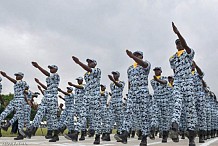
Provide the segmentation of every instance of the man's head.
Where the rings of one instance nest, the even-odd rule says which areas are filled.
[[[168,76],[168,82],[172,83],[174,80],[173,76]]]
[[[21,72],[16,73],[14,75],[16,76],[16,80],[22,80],[24,76],[25,75]]]
[[[182,45],[180,40],[178,38],[175,42],[177,50],[180,51],[180,50],[184,50],[183,46]]]
[[[76,79],[79,85],[83,83],[83,78],[81,77],[80,77],[76,78]]]
[[[50,69],[50,73],[56,73],[58,71],[58,67],[55,65],[49,65],[48,68]]]
[[[67,87],[67,93],[72,93],[73,89],[72,87]]]
[[[63,108],[63,104],[61,102],[59,107],[62,109]]]
[[[143,52],[139,51],[136,51],[132,54],[135,56],[141,59],[143,59]]]
[[[101,85],[101,91],[105,91],[106,89],[106,85],[102,85],[101,83],[100,87]]]
[[[91,68],[95,68],[96,64],[97,66],[97,61],[93,59],[86,59],[86,63],[87,62],[89,67]]]
[[[153,70],[155,74],[155,76],[160,76],[162,72],[162,71],[161,67],[155,67]]]
[[[113,77],[116,81],[119,80],[120,74],[118,71],[114,71],[112,72],[113,76]]]

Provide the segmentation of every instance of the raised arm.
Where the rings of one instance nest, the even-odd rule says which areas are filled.
[[[47,89],[47,86],[46,86],[42,83],[36,78],[35,79],[36,83],[38,83],[42,88]]]
[[[43,96],[44,94],[44,93],[41,87],[42,86],[37,85],[39,86],[37,86],[40,91],[42,94]]]
[[[65,100],[60,94],[59,97],[60,98],[65,101]]]
[[[6,74],[5,72],[1,71],[2,76],[6,78],[13,83],[16,84],[17,81],[11,77]]]
[[[36,68],[40,70],[44,75],[49,76],[50,76],[50,73],[44,69],[40,66],[39,66],[37,62],[32,62],[32,65]]]
[[[83,89],[85,88],[81,85],[76,85],[71,82],[68,82],[68,85],[72,86],[79,89]]]
[[[115,79],[110,75],[108,75],[109,79],[113,82],[114,82],[114,84],[118,87],[122,87],[122,84],[119,83],[115,81]]]
[[[167,82],[166,80],[159,79],[155,76],[154,75],[154,80],[160,83],[161,84],[165,84],[166,86]]]
[[[131,58],[138,64],[144,68],[147,68],[148,64],[148,63],[139,58],[132,54],[134,53],[130,52],[132,51],[126,50],[127,55]]]
[[[58,91],[64,94],[65,95],[70,95],[70,94],[66,92],[59,88],[58,87]]]
[[[88,72],[91,72],[92,70],[88,65],[84,64],[81,62],[80,61],[77,57],[73,56],[72,57],[72,58],[76,64],[80,65],[82,68]]]
[[[174,33],[177,34],[178,37],[181,43],[181,44],[189,55],[191,52],[191,50],[187,44],[185,40],[178,30],[174,23],[172,21],[172,25]]]

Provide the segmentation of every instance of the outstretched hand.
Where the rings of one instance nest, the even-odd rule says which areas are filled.
[[[36,77],[35,80],[38,84],[39,82],[39,81]]]
[[[174,23],[173,21],[172,24],[173,30],[175,34],[179,34],[179,32],[177,28]]]
[[[73,86],[72,82],[68,82],[68,85]]]
[[[74,61],[74,62],[78,64],[80,62],[78,58],[74,56],[72,56],[72,58]]]
[[[133,57],[133,53],[131,51],[127,50],[126,51],[127,55],[131,58]]]
[[[32,65],[36,68],[40,67],[39,66],[37,62],[32,62]]]
[[[6,77],[7,75],[5,72],[1,71],[0,72],[3,77]]]
[[[109,78],[112,82],[114,80],[112,76],[110,75],[108,75]]]

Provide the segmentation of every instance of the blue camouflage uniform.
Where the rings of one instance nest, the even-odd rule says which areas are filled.
[[[162,84],[157,81],[156,82],[153,78],[151,81],[151,84],[154,91],[154,95],[153,96],[155,100],[157,103],[158,112],[159,118],[159,128],[160,132],[167,131],[169,130],[169,118],[170,120],[169,111],[169,101],[170,95],[168,91],[167,84]],[[161,76],[160,75],[160,80],[163,80],[167,81],[167,77]]]
[[[195,54],[193,49],[191,49],[191,53],[189,54],[184,50],[180,57],[176,54],[175,54],[169,59],[171,67],[174,71],[174,87],[173,94],[175,98],[175,102],[173,115],[172,122],[177,122],[175,123],[179,124],[180,120],[183,102],[184,102],[186,110],[186,114],[187,126],[188,130],[195,130],[196,116],[195,118],[194,113],[196,113],[194,95],[194,85],[192,76],[191,72],[192,68],[192,62]]]
[[[69,129],[67,130],[74,130],[74,119],[75,113],[74,109],[75,111],[74,106],[74,94],[72,93],[68,94],[70,95],[65,95],[64,100],[65,98],[65,108],[61,114],[60,117],[59,124],[59,128],[61,128],[65,126]],[[73,90],[72,87],[71,90]]]
[[[21,80],[17,80],[15,84],[14,85],[14,99],[11,100],[5,109],[1,114],[0,117],[0,121],[1,121],[7,117],[11,112],[16,111],[15,116],[17,116],[18,122],[18,129],[21,130],[23,129],[24,125],[24,112],[23,108],[26,102],[24,99],[24,93],[23,93],[26,87],[27,83],[25,81]],[[23,73],[16,73],[18,74],[22,76],[23,76]]]
[[[116,86],[115,83],[112,82],[110,85],[110,87],[112,95],[110,103],[112,116],[113,119],[112,119],[115,123],[116,121],[117,131],[120,133],[122,130],[123,117],[124,117],[123,103],[122,98],[123,100],[123,90],[125,85],[124,81],[118,81],[119,84],[121,84],[121,87]]]
[[[90,119],[92,124],[93,124],[92,126],[97,134],[101,134],[101,116],[100,111],[101,113],[100,100],[100,88],[101,70],[98,68],[92,68],[92,71],[90,72],[85,73],[84,78],[86,83],[85,87],[85,91],[83,107],[81,107],[81,110],[85,112],[81,112],[81,117],[75,127],[75,131],[79,131],[82,130],[82,126],[86,124],[86,119],[89,113],[90,115]]]
[[[127,105],[126,110],[124,114],[124,118],[122,128],[122,130],[129,132],[131,127],[134,127],[133,123],[137,123],[136,126],[136,130],[140,130],[142,131],[142,135],[146,135],[145,136],[149,135],[149,122],[150,124],[149,117],[149,111],[150,97],[148,87],[148,77],[150,70],[151,65],[147,60],[148,66],[145,68],[139,65],[135,66],[133,65],[128,68],[127,72],[129,85],[130,85],[128,92]]]

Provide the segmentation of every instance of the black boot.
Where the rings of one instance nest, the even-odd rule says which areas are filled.
[[[36,132],[38,128],[39,127],[35,127],[32,135],[35,136]]]
[[[216,137],[218,137],[218,128],[216,131]]]
[[[52,137],[52,135],[53,131],[51,130],[47,130],[47,136],[46,134],[45,139],[51,139]]]
[[[142,131],[140,130],[138,130],[138,140],[142,140]]]
[[[185,139],[185,132],[183,130],[181,133],[181,139]]]
[[[172,123],[171,137],[172,141],[175,142],[179,142],[178,129],[178,124],[175,122]]]
[[[150,135],[149,136],[151,140],[154,140],[155,138],[155,127],[151,127],[150,131]]]
[[[168,133],[168,131],[163,131],[162,139],[162,143],[167,143]]]
[[[15,139],[14,137],[14,140],[23,140],[24,138],[24,136],[20,134],[19,129],[18,131],[18,135]]]
[[[102,140],[105,141],[111,141],[110,137],[110,133],[105,133],[105,134]]]
[[[195,135],[196,137],[195,131],[191,130],[189,130],[189,146],[196,146],[195,144],[195,140],[194,142],[195,139]]]
[[[5,131],[9,130],[8,129],[11,125],[9,121],[7,121],[5,125],[1,126],[1,128]]]
[[[147,136],[143,135],[142,138],[140,145],[141,146],[147,146]]]
[[[210,137],[211,135],[210,131],[207,131],[207,139],[208,139],[212,138]]]
[[[215,138],[215,130],[211,130],[211,138]]]
[[[128,143],[127,142],[128,132],[127,131],[123,131],[123,133],[119,135],[117,134],[114,135],[114,138],[118,141],[122,142],[124,144]]]
[[[100,135],[98,134],[96,134],[94,143],[92,144],[100,144]]]
[[[131,138],[134,138],[135,136],[135,131],[132,131],[131,136]]]
[[[85,140],[85,131],[82,131],[81,133],[81,137],[78,139],[81,141]]]
[[[103,139],[104,138],[106,133],[103,133],[101,139]]]
[[[204,140],[207,140],[207,131],[204,130]]]
[[[59,139],[58,134],[61,133],[57,130],[54,130],[54,136],[52,137],[53,138],[48,141],[50,142],[54,142],[59,141]]]
[[[78,140],[78,136],[79,132],[78,131],[74,131],[74,133],[70,134],[64,134],[64,137],[69,140],[71,140],[75,142],[79,141]]]
[[[204,131],[202,130],[200,130],[198,135],[199,137],[199,143],[204,143]]]

